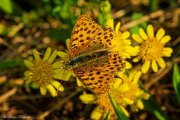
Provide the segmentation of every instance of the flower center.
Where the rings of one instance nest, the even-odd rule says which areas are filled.
[[[32,73],[31,77],[33,78],[31,78],[33,82],[34,82],[39,86],[43,85],[47,85],[53,78],[53,69],[51,64],[46,62],[42,60],[37,61],[35,64],[34,64],[30,70],[31,74]]]
[[[162,57],[163,53],[163,51],[164,47],[162,43],[154,38],[150,38],[146,40],[142,43],[141,50],[141,54],[142,60],[156,60]]]

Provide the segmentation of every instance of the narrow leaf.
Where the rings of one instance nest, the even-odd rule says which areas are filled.
[[[109,118],[110,112],[108,112],[104,120],[108,120]]]
[[[173,75],[173,84],[177,98],[177,99],[180,104],[180,74],[179,69],[177,64],[174,64]],[[178,88],[178,86],[179,86],[179,87]]]
[[[127,116],[125,115],[120,106],[118,106],[116,102],[110,94],[109,92],[109,97],[111,101],[112,104],[117,116],[118,120],[128,120]]]

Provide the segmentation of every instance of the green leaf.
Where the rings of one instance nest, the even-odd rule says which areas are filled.
[[[25,66],[24,63],[25,62],[21,59],[15,60],[11,59],[13,60],[7,60],[0,62],[0,74],[4,69],[9,68],[10,68],[18,66]]]
[[[173,73],[173,84],[176,94],[178,102],[180,103],[180,74],[179,69],[177,64],[174,64]]]
[[[156,103],[155,102],[152,98],[147,99],[149,100],[142,100],[144,105],[145,110],[149,111],[150,112],[154,115],[155,115],[158,120],[169,120],[168,116],[161,110],[159,105]]]
[[[109,97],[111,101],[112,104],[117,116],[118,120],[128,120],[127,116],[125,115],[120,106],[118,106],[116,102],[110,94],[109,92]]]
[[[104,120],[108,120],[109,118],[110,112],[108,112]]]
[[[61,28],[62,29],[59,28],[55,28],[57,29],[51,29],[48,33],[48,35],[53,39],[51,40],[56,40],[60,42],[66,42],[64,41],[70,37],[71,36],[69,36],[71,32],[69,30]]]
[[[1,0],[0,4],[0,8],[7,13],[11,14],[13,11],[13,4],[11,0]]]
[[[112,18],[111,13],[111,5],[109,1],[107,0],[103,1],[103,0],[100,2],[100,7],[99,5],[100,10],[100,14],[98,16],[98,20],[100,24],[104,27],[106,26],[106,23],[107,19]]]
[[[130,32],[134,34],[138,34],[139,33],[139,29],[140,27],[145,28],[146,28],[147,24],[147,22],[143,22],[140,24],[135,26],[130,29]],[[143,16],[143,14],[141,13],[133,13],[132,18],[132,20],[136,20],[142,18]]]

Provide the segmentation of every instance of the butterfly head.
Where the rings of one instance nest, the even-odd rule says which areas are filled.
[[[63,69],[67,70],[71,68],[70,62],[68,61],[64,61],[63,65]]]

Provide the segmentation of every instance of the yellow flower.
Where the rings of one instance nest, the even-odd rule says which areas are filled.
[[[51,48],[48,48],[45,53],[44,57],[42,58],[41,58],[39,53],[35,50],[33,50],[34,58],[36,59],[30,60],[24,60],[25,65],[29,68],[29,70],[25,72],[25,76],[27,80],[26,83],[31,83],[36,86],[40,88],[40,91],[42,95],[45,95],[48,90],[53,97],[57,95],[57,90],[60,91],[64,91],[64,87],[62,85],[58,80],[58,79],[63,80],[68,80],[68,78],[64,79],[62,79],[63,75],[63,73],[62,69],[60,69],[61,64],[62,66],[62,62],[54,62],[54,61],[57,56],[57,52],[56,50],[52,52]]]
[[[134,111],[138,111],[139,109],[143,109],[143,104],[141,101],[141,99],[147,99],[149,98],[149,94],[146,93],[139,87],[138,82],[142,74],[142,72],[141,71],[131,70],[128,74],[120,72],[118,72],[118,76],[121,78],[115,78],[112,85],[110,92],[116,101],[117,103],[122,109],[127,116],[129,116],[129,114],[127,110],[126,109],[127,106],[131,106],[129,107]],[[111,104],[108,94],[109,93],[104,93],[106,94],[97,94],[95,98],[95,95],[92,95],[94,97],[87,97],[91,95],[90,94],[82,99],[82,96],[81,99],[85,104],[96,103],[98,104],[98,109],[102,109],[100,110],[95,110],[94,109],[93,114],[100,116],[101,113],[101,115],[105,114],[110,111],[112,117],[115,113],[112,105]],[[90,99],[88,98],[94,98],[92,99],[88,100]],[[95,112],[100,112],[98,113],[94,113]],[[85,95],[87,94],[82,94]],[[103,113],[102,111],[103,109]]]
[[[112,93],[116,99],[117,103],[123,106],[124,107],[128,105],[133,109],[131,110],[136,110],[137,112],[138,108],[144,109],[143,108],[142,103],[140,107],[140,104],[136,104],[143,99],[147,99],[149,98],[149,94],[146,93],[139,87],[138,82],[142,74],[141,71],[131,70],[129,74],[130,75],[124,74],[126,73],[121,73],[119,72],[118,74],[122,80],[122,83],[117,82],[121,79],[115,79],[114,86],[114,90],[113,88]],[[119,97],[120,99],[120,100],[118,99]]]
[[[165,68],[166,65],[164,60],[163,57],[170,57],[172,53],[172,49],[169,47],[165,47],[165,44],[170,41],[171,37],[169,35],[165,35],[165,30],[162,28],[160,28],[157,32],[155,36],[154,33],[154,29],[152,25],[148,25],[147,30],[147,35],[145,32],[141,27],[139,30],[139,35],[135,34],[132,35],[133,39],[137,42],[141,44],[140,46],[136,46],[134,50],[135,53],[138,53],[137,57],[133,59],[134,62],[138,62],[141,58],[143,62],[142,68],[142,72],[145,73],[149,70],[150,66],[151,65],[154,72],[157,72],[158,70],[158,64],[161,68]]]
[[[119,21],[114,29],[114,20],[112,19],[108,19],[107,22],[107,27],[109,27],[113,29],[114,31],[114,35],[112,41],[111,39],[112,44],[113,48],[112,46],[112,51],[118,52],[116,51],[118,51],[121,57],[122,56],[124,58],[130,58],[133,48],[132,50],[131,41],[127,38],[131,35],[130,34],[127,30],[126,32],[121,32],[119,31],[120,27],[120,23]]]
[[[125,58],[129,58],[134,54],[133,47],[131,45],[131,41],[128,39],[130,35],[130,33],[128,31],[124,32],[120,32],[119,29],[120,29],[120,25],[121,25],[119,21],[115,27],[114,29],[114,20],[112,19],[108,19],[107,22],[107,27],[109,27],[113,29],[114,31],[114,35],[112,41],[111,39],[112,44],[113,48],[112,46],[112,51],[115,52],[119,52],[119,54],[122,58],[127,59]],[[126,69],[130,69],[132,66],[128,61],[124,61],[126,62]]]

